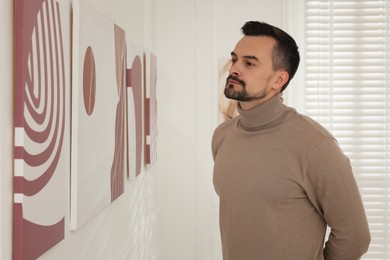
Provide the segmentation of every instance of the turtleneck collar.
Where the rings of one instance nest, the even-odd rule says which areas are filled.
[[[264,126],[269,124],[278,119],[287,108],[283,103],[282,94],[278,94],[273,97],[264,103],[249,110],[243,110],[239,104],[237,105],[237,109],[240,115],[240,125],[246,128],[256,128]]]

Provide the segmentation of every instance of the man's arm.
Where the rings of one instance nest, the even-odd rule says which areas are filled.
[[[353,175],[351,166],[348,158],[343,154],[335,140],[329,140],[318,145],[314,148],[310,156],[307,169],[307,189],[309,198],[323,217],[331,229],[329,238],[325,245],[324,252],[324,258],[327,260],[354,260],[359,259],[367,251],[371,239],[367,220],[360,194],[355,180]]]

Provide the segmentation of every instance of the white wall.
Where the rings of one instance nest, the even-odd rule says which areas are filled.
[[[194,235],[195,229],[195,194],[194,190],[195,180],[194,157],[195,137],[194,133],[195,123],[194,119],[195,111],[194,97],[195,93],[195,73],[194,16],[194,1],[163,0],[165,1],[156,1],[156,30],[158,65],[157,96],[158,102],[159,134],[158,153],[161,194],[160,227],[161,235],[160,246],[162,259],[189,259],[194,259],[195,251]]]

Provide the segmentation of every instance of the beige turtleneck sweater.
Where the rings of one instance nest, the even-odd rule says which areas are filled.
[[[212,150],[215,163],[213,180],[215,189],[220,199],[220,226],[223,255],[224,260],[356,260],[366,252],[370,241],[370,235],[365,213],[357,185],[352,172],[349,160],[342,152],[333,136],[316,122],[309,118],[284,105],[281,96],[277,95],[265,103],[251,110],[244,111],[238,107],[239,116],[221,124],[215,131],[212,142]],[[332,229],[328,240],[324,241],[327,225]]]

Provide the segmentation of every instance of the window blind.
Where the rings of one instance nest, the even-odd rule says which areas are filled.
[[[344,152],[351,160],[355,176],[358,183],[368,218],[372,239],[369,250],[362,259],[390,259],[390,125],[390,1],[384,0],[351,0],[347,1],[337,0],[305,0],[305,59],[305,100],[306,114],[317,120],[334,134]]]

